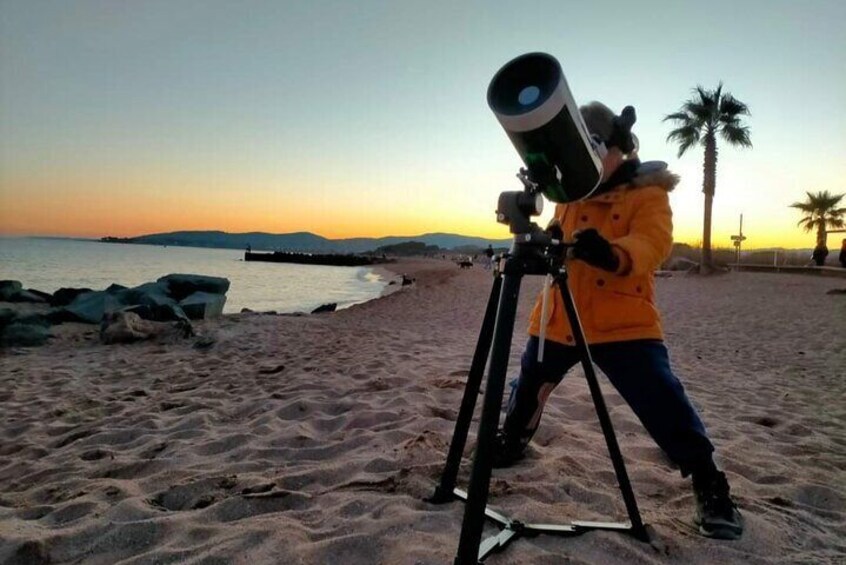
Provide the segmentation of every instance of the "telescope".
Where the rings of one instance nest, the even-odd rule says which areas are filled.
[[[589,133],[570,90],[559,62],[553,56],[543,53],[528,53],[513,59],[498,71],[491,81],[487,93],[488,104],[519,154],[527,168],[529,179],[538,186],[539,191],[552,202],[564,203],[588,198],[601,183],[604,146],[594,141]]]
[[[635,121],[635,111],[630,105],[610,120],[604,136],[591,136],[572,96],[558,61],[546,53],[530,53],[509,61],[493,78],[487,92],[488,103],[526,166],[517,174],[525,190],[501,192],[498,203],[497,221],[508,225],[515,238],[509,251],[496,257],[493,283],[440,482],[428,501],[439,505],[457,499],[467,502],[454,565],[475,565],[519,537],[542,534],[576,535],[595,530],[628,533],[643,541],[649,541],[593,365],[590,352],[569,287],[565,250],[574,244],[564,242],[561,229],[543,230],[530,219],[542,212],[543,196],[556,203],[566,203],[586,198],[602,186],[606,147],[617,147],[625,155],[631,155],[637,148],[631,128]],[[522,277],[529,275],[546,276],[548,290],[553,284],[560,294],[629,519],[625,522],[575,520],[564,524],[529,523],[506,516],[487,505],[497,434]],[[466,491],[455,486],[486,367],[488,372],[469,482]],[[482,541],[485,519],[495,522],[501,530]]]

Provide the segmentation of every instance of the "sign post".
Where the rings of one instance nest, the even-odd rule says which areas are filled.
[[[732,235],[731,238],[736,251],[736,265],[740,266],[739,265],[740,261],[740,255],[742,243],[747,238],[743,235],[742,228],[743,220],[743,216],[741,213],[740,218],[740,223],[738,235]]]

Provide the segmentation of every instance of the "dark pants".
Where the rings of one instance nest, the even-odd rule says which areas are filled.
[[[713,467],[712,456],[714,448],[696,411],[688,399],[680,382],[671,371],[667,349],[660,340],[640,340],[593,345],[590,349],[594,362],[606,375],[637,416],[656,442],[679,467],[683,476]],[[550,341],[545,342],[544,363],[537,362],[538,338],[531,336],[522,357],[520,376],[509,399],[504,430],[507,437],[518,440],[525,447],[537,429],[546,400],[570,368],[580,361],[577,348]]]

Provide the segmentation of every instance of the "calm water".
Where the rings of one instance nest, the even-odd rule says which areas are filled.
[[[187,273],[227,277],[231,283],[224,312],[239,312],[243,306],[257,311],[275,310],[279,312],[310,311],[321,304],[337,302],[341,308],[377,297],[388,283],[367,268],[334,267],[247,262],[243,261],[243,251],[231,250],[116,244],[83,241],[16,238],[0,238],[0,279],[20,280],[25,287],[52,293],[62,287],[85,287],[100,290],[115,282],[127,286],[134,286],[171,273]]]

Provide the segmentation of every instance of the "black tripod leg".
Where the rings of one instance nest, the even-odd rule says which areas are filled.
[[[618,481],[622,495],[632,527],[632,533],[639,539],[647,542],[648,538],[637,504],[613,427],[594,369],[590,353],[572,296],[567,285],[566,276],[558,276],[556,279],[563,298],[566,311],[580,355],[586,378]]]
[[[441,476],[440,483],[432,496],[428,501],[434,503],[444,503],[454,500],[453,490],[454,490],[462,456],[485,369],[491,346],[496,318],[497,307],[500,300],[502,281],[501,275],[497,275],[494,281],[470,369],[445,466]]]
[[[459,544],[454,565],[466,565],[478,563],[479,547],[484,524],[490,478],[495,435],[498,427],[500,413],[521,281],[521,275],[513,275],[505,274],[503,278],[503,285],[495,322],[491,359],[477,441],[477,445],[468,488],[468,494]]]

